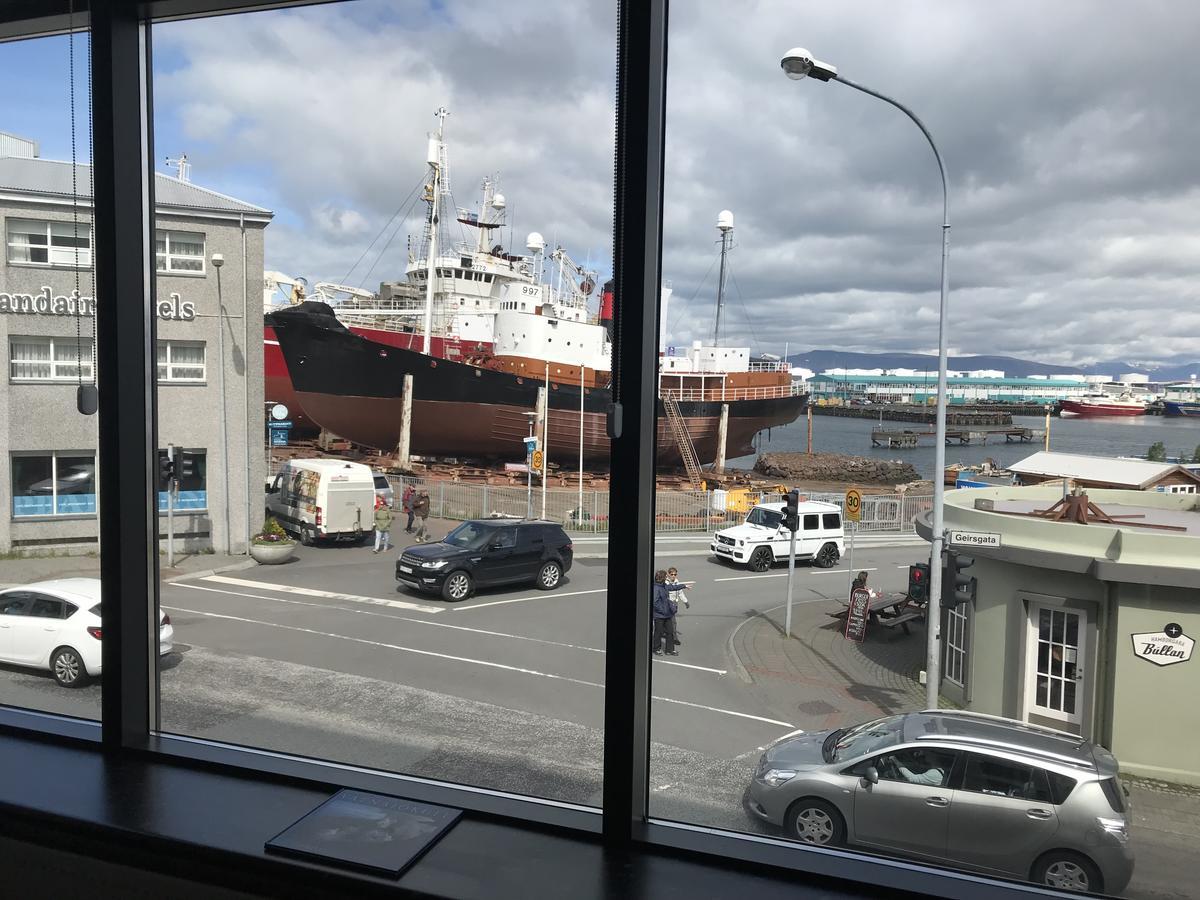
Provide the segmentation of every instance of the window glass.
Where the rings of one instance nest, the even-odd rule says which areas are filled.
[[[0,594],[0,615],[17,616],[30,616],[33,604],[33,599],[32,595],[21,593]]]
[[[34,600],[30,614],[33,617],[55,619],[62,618],[63,614],[63,605],[61,601],[46,597],[40,596],[36,596]]]
[[[880,779],[889,781],[933,787],[943,787],[948,783],[956,756],[955,752],[932,748],[909,748],[882,755],[874,759],[872,763],[878,771]]]
[[[836,530],[841,528],[841,516],[837,513],[826,513],[822,515],[822,525],[825,530]]]
[[[205,234],[170,231],[157,231],[156,236],[156,266],[159,271],[174,272],[202,273],[205,268]]]
[[[963,790],[1019,800],[1050,801],[1050,793],[1045,771],[1041,769],[979,754],[968,754],[962,786]]]
[[[817,514],[807,514],[803,516],[803,528],[805,531],[814,530],[812,531],[819,530],[820,526],[820,516]]]
[[[749,524],[759,525],[771,528],[777,528],[780,524],[782,520],[782,514],[762,507],[757,507],[748,514],[746,521]]]
[[[516,546],[516,530],[512,528],[503,528],[499,529],[494,529],[494,533],[491,541],[491,546],[500,549],[509,549]]]
[[[206,376],[205,361],[206,352],[204,342],[170,341],[159,340],[156,349],[158,379],[160,382],[195,383],[203,382]]]
[[[13,382],[26,381],[55,381],[78,382],[81,377],[85,380],[91,380],[93,344],[90,337],[77,338],[64,335],[56,337],[37,337],[15,336],[10,338],[10,378]]]
[[[91,265],[90,237],[90,223],[85,219],[77,225],[73,220],[69,222],[19,219],[7,219],[8,262],[12,264],[86,268]]]

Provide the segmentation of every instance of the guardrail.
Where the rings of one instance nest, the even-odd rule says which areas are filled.
[[[535,485],[529,493],[525,487],[470,484],[388,475],[395,492],[395,505],[399,510],[405,486],[410,485],[429,491],[432,517],[463,521],[471,518],[542,516],[542,491]],[[739,497],[735,507],[721,491],[657,491],[656,496],[655,530],[659,533],[710,533],[744,521],[746,507],[763,499],[780,500],[782,496],[773,492]],[[608,531],[610,495],[607,491],[583,491],[581,505],[579,491],[559,488],[546,490],[545,519],[561,523],[572,532],[601,533]],[[858,533],[909,534],[914,533],[913,518],[932,506],[932,496],[899,494],[864,495]],[[810,493],[805,497],[843,506],[844,494]]]

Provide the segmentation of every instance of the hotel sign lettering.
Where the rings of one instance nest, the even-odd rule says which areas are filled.
[[[1133,650],[1135,656],[1159,666],[1165,666],[1188,661],[1191,657],[1195,642],[1182,632],[1182,628],[1177,623],[1169,623],[1161,632],[1132,634]]]
[[[0,314],[48,316],[78,316],[89,317],[95,315],[96,303],[94,298],[80,295],[77,289],[66,295],[55,295],[49,286],[43,286],[40,292],[35,294],[0,292]],[[158,316],[163,320],[192,321],[197,317],[194,302],[182,301],[180,293],[172,292],[169,299],[159,301],[156,308]]]

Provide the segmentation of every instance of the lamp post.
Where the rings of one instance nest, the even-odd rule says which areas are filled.
[[[223,255],[215,252],[210,259],[216,271],[218,299],[218,347],[217,376],[220,399],[221,465],[223,476],[223,493],[222,504],[224,511],[224,548],[226,555],[231,555],[230,515],[229,464],[225,383],[224,330],[225,318],[221,278],[221,268],[224,263]]]
[[[928,129],[912,111],[894,99],[855,82],[839,74],[835,66],[817,60],[804,48],[793,48],[781,60],[781,68],[788,77],[795,80],[811,77],[823,82],[836,81],[887,102],[906,114],[918,127],[930,145],[938,165],[943,187],[943,211],[939,324],[939,344],[932,529],[929,598],[926,617],[927,624],[926,703],[928,708],[937,708],[940,677],[940,609],[942,570],[941,563],[944,551],[944,487],[947,392],[947,373],[948,253],[950,224],[949,220],[947,179],[943,159]]]

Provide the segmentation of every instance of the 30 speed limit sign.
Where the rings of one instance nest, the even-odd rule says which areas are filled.
[[[543,470],[544,460],[544,452],[541,450],[536,450],[532,452],[531,463],[533,470],[540,472]]]
[[[861,492],[856,489],[852,489],[847,491],[844,502],[845,516],[848,521],[858,522],[861,520],[862,504],[862,497]]]

